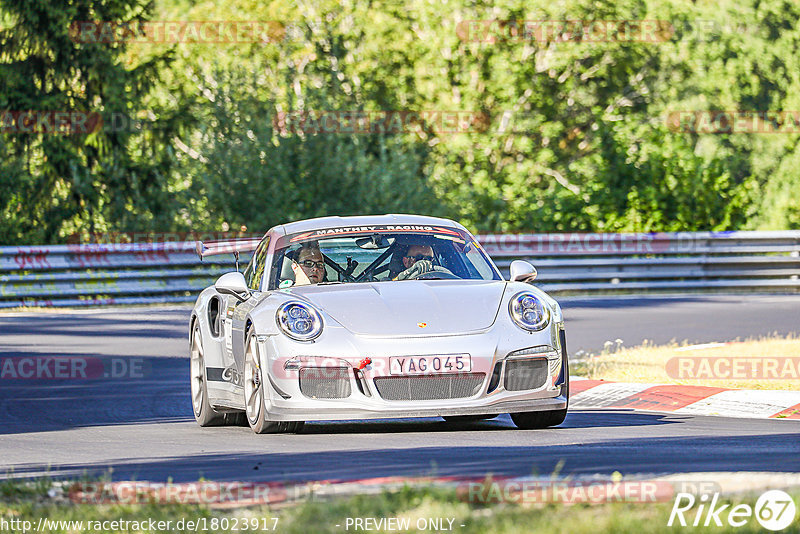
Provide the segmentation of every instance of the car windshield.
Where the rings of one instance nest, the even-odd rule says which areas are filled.
[[[336,228],[283,236],[278,240],[268,286],[270,290],[287,288],[300,285],[375,282],[402,282],[410,280],[461,279],[472,280],[503,280],[495,266],[470,234],[454,228],[436,227],[405,227],[375,226],[364,228]]]

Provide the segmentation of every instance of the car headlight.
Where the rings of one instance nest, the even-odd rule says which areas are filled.
[[[279,326],[287,336],[293,339],[301,341],[308,341],[317,337],[321,334],[323,326],[322,318],[318,311],[309,305],[298,302],[288,302],[279,307],[276,314],[276,320]]]
[[[523,292],[514,296],[509,303],[509,313],[511,317],[518,326],[529,331],[539,331],[546,327],[550,319],[550,312],[544,301],[533,293]]]

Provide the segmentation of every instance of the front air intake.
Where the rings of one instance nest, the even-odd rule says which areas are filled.
[[[340,399],[349,397],[351,393],[350,379],[351,375],[348,368],[344,367],[305,367],[300,369],[299,374],[299,386],[302,393],[307,397],[317,399]]]
[[[548,360],[545,358],[536,358],[534,359],[517,359],[507,360],[505,372],[504,387],[507,391],[517,391],[537,389],[541,388],[545,383],[548,376]]]

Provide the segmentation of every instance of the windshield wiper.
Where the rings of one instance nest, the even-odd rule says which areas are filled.
[[[320,282],[315,285],[326,285],[343,284],[347,282],[339,281],[323,281],[325,282]]]

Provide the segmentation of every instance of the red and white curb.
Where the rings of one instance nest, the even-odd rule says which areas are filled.
[[[570,385],[570,409],[605,408],[621,408],[648,411],[670,412],[678,414],[709,415],[745,418],[763,418],[800,419],[800,391],[776,390],[741,390],[704,386],[678,385],[661,385],[634,383],[613,382],[572,377]]]

